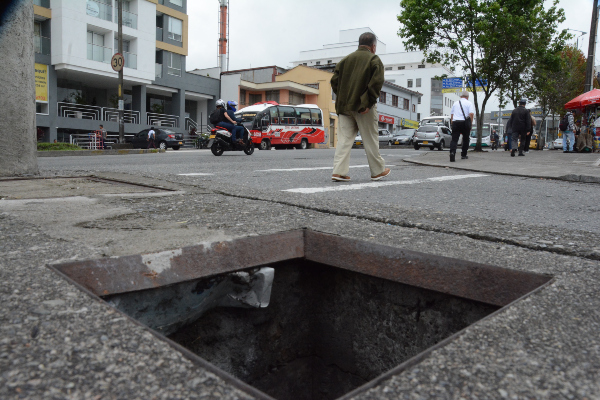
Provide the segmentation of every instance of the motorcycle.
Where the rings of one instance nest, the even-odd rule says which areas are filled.
[[[237,125],[244,127],[243,144],[233,143],[231,138],[232,134],[228,131],[219,127],[211,128],[207,146],[215,156],[221,156],[224,151],[243,151],[248,155],[252,155],[254,151],[254,145],[251,138],[251,134],[247,128],[241,124]]]

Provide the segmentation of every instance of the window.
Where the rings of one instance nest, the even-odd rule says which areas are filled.
[[[246,90],[244,89],[240,89],[240,93],[239,98],[240,96],[240,105],[245,105],[246,103]]]
[[[421,78],[417,78],[416,81],[416,87],[421,87]]]
[[[403,109],[408,110],[409,108],[409,100],[407,99],[403,99]]]
[[[300,125],[311,125],[311,117],[310,110],[306,108],[296,108],[296,114],[297,124]]]
[[[316,65],[320,65],[320,63],[322,62],[318,61],[317,60]]]
[[[271,124],[279,124],[279,120],[278,107],[271,107],[270,109],[269,107],[269,112],[271,120]]]
[[[419,69],[425,68],[425,65],[421,64],[419,65],[418,66]]]
[[[279,111],[280,123],[286,125],[294,125],[296,122],[296,115],[295,111],[293,107],[278,107]]]
[[[259,94],[250,93],[249,96],[249,104],[251,105],[253,104],[262,102],[262,94],[258,93]]]
[[[322,125],[322,119],[321,110],[319,109],[311,109],[311,114],[312,124],[315,125]]]
[[[416,110],[416,105],[413,104],[412,107],[412,112],[415,112]]]
[[[270,91],[265,91],[266,101],[274,101],[278,103],[279,103],[280,99],[280,91],[278,90],[274,90]]]
[[[405,66],[398,66],[397,69],[400,70],[404,70],[405,68]]]
[[[421,97],[418,98],[418,103],[416,104],[421,104]]]
[[[304,63],[301,65],[306,66],[307,66],[307,63]]]
[[[385,67],[386,72],[387,71],[392,70],[392,67]]]
[[[169,0],[170,3],[180,7],[184,6],[183,5],[183,0]]]
[[[413,81],[412,79],[408,79],[407,82],[407,86],[408,88],[412,88],[413,86]]]
[[[294,91],[289,91],[289,104],[294,105],[300,104],[304,104],[305,102],[305,95],[300,93],[292,92]]]
[[[420,113],[417,113],[417,121],[420,121],[421,117],[420,119]]]
[[[130,51],[130,41],[128,40],[123,40],[123,52],[129,53]],[[115,35],[114,44],[115,53],[118,52],[118,39],[116,36],[118,35]]]
[[[183,21],[169,16],[168,19],[168,39],[169,39],[181,42],[182,41],[183,25]]]
[[[386,99],[387,95],[386,92],[382,91],[380,93],[380,97],[379,99],[380,103],[381,103],[385,104],[386,103]]]
[[[87,31],[87,59],[102,62],[109,63],[112,56],[112,49],[104,47],[104,35],[96,33],[92,31]]]
[[[327,60],[327,64],[331,64],[332,62],[332,60]]]
[[[166,51],[167,61],[167,72],[169,75],[176,76],[181,76],[182,64],[182,56],[178,54],[167,52]]]
[[[392,106],[398,107],[398,98],[399,100],[398,96],[394,95],[392,95]]]

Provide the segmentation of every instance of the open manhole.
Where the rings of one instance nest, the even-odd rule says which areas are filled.
[[[112,179],[101,178],[88,176],[79,176],[75,177],[28,178],[22,178],[0,179],[0,199],[7,200],[36,199],[44,199],[81,196],[128,194],[145,194],[170,192],[172,190]]]
[[[331,399],[350,396],[374,386],[384,378],[418,363],[434,349],[451,341],[461,330],[548,283],[551,277],[399,249],[307,230],[301,230],[188,247],[161,253],[65,263],[51,267],[90,293],[103,299],[125,314],[145,325],[196,363],[218,374],[230,383],[260,398],[291,399]]]

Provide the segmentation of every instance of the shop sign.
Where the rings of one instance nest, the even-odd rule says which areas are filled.
[[[380,114],[379,117],[379,122],[390,124],[392,124],[394,123],[394,119],[393,117],[385,116]]]
[[[100,13],[99,6],[96,2],[88,0],[87,2],[86,11],[87,15],[89,15],[93,17],[98,17]]]
[[[47,65],[35,63],[35,87],[36,101],[41,102],[48,102],[48,67]]]
[[[419,124],[418,121],[403,119],[403,121],[402,126],[406,128],[417,129],[419,128]]]

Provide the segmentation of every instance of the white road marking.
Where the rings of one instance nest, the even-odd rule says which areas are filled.
[[[215,174],[210,173],[184,173],[182,174],[177,174],[180,176],[211,176]]]
[[[351,184],[335,183],[335,186],[312,188],[299,188],[283,190],[282,191],[297,193],[309,194],[334,191],[341,191],[356,190],[388,186],[417,184],[421,183],[434,182],[448,181],[472,178],[485,177],[490,175],[486,174],[468,174],[466,175],[448,176],[428,178],[426,179],[419,179],[404,181],[384,181],[355,184]]]
[[[329,167],[323,167],[301,168],[278,169],[254,170],[256,171],[253,172],[281,172],[302,171],[327,170],[331,170],[334,168],[331,166]],[[350,166],[350,168],[367,168],[370,166],[366,165],[358,165],[354,166]],[[385,165],[388,166],[396,166],[394,165]]]
[[[600,167],[600,157],[593,165],[598,167],[599,165]]]

